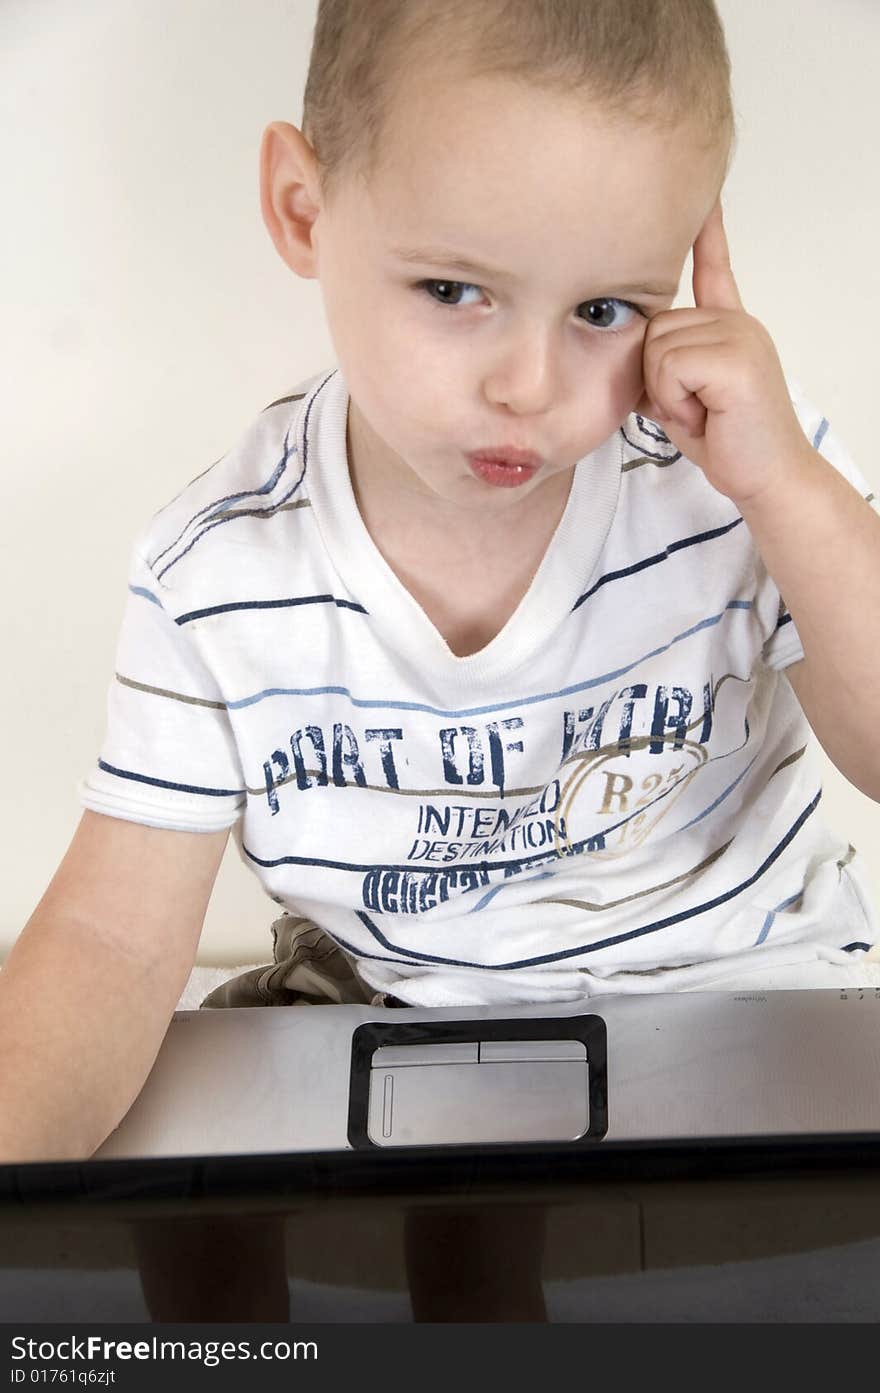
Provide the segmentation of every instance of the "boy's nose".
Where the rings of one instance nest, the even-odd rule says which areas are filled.
[[[519,416],[543,415],[549,411],[560,391],[561,377],[556,355],[544,336],[535,335],[528,339],[520,338],[515,345],[507,348],[501,361],[486,373],[485,390],[487,398],[495,404],[503,405]]]

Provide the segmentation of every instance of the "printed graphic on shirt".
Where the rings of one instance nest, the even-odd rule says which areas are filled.
[[[528,752],[528,716],[438,725],[434,742],[434,789],[403,791],[412,808],[403,837],[388,857],[388,864],[362,871],[362,907],[377,913],[424,913],[449,899],[570,856],[591,853],[606,859],[622,856],[649,838],[708,759],[708,744],[713,728],[714,693],[710,681],[699,695],[684,685],[628,684],[595,707],[562,710],[558,765],[543,788],[518,787],[517,764]],[[401,792],[401,771],[407,763],[407,725],[354,727],[348,719],[323,727],[311,723],[292,732],[285,748],[275,749],[263,765],[270,816],[281,813],[282,802],[330,786]],[[424,748],[424,726],[411,736]],[[398,811],[394,829],[399,838],[403,822]]]

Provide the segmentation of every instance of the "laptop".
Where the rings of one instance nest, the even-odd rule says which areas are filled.
[[[610,997],[554,1007],[431,1009],[340,1005],[176,1011],[150,1075],[127,1114],[93,1159],[383,1151],[404,1148],[539,1144],[580,1151],[612,1142],[867,1133],[880,1131],[880,989],[702,992]]]

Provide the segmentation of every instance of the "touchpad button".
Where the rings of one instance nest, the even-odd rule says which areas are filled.
[[[421,1046],[396,1046],[391,1053],[382,1048],[373,1054],[368,1109],[368,1135],[375,1144],[385,1146],[574,1141],[585,1135],[589,1127],[589,1078],[585,1047],[581,1041],[484,1041],[467,1047],[456,1059]]]

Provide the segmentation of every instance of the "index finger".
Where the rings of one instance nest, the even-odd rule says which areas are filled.
[[[720,195],[698,234],[693,249],[693,286],[694,300],[697,307],[741,310],[743,307],[731,266],[729,248],[724,227]]]

